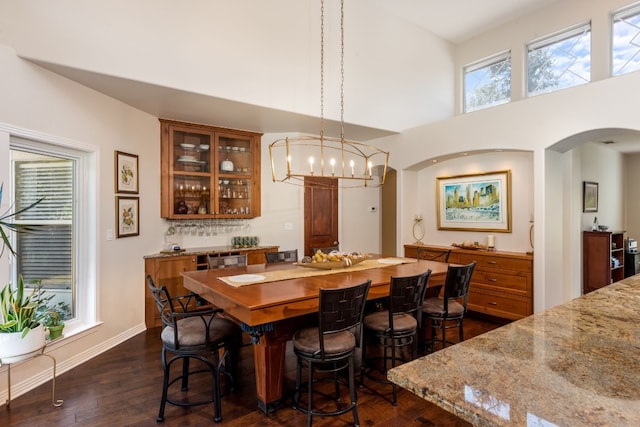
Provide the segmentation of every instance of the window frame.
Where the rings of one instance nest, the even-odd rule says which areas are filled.
[[[525,69],[525,96],[529,98],[548,93],[552,93],[557,91],[591,83],[592,81],[593,70],[591,64],[592,49],[593,45],[591,20],[580,23],[556,32],[551,33],[535,39],[526,44],[524,49]],[[529,86],[530,76],[530,53],[535,50],[539,50],[556,43],[572,38],[584,33],[588,29],[589,37],[589,79],[582,83],[575,85],[563,87],[559,87],[554,89],[532,93]]]
[[[619,76],[639,71],[640,69],[616,73],[614,68],[615,66],[614,50],[615,36],[614,31],[616,22],[628,18],[640,15],[640,1],[635,3],[610,12],[610,41],[609,52],[610,68],[609,72],[611,77]],[[640,48],[638,51],[635,56],[640,56]],[[640,32],[638,36],[640,39]]]
[[[504,61],[508,61],[512,62],[513,58],[511,50],[505,50],[477,61],[473,62],[462,67],[462,91],[463,97],[462,101],[463,105],[462,109],[463,113],[469,113],[504,104],[511,102],[513,89],[512,76],[510,72],[509,76],[509,97],[503,100],[482,105],[482,106],[471,109],[467,103],[467,74],[483,69]]]
[[[48,155],[69,158],[77,162],[74,175],[75,197],[74,209],[75,219],[75,238],[73,244],[74,257],[73,261],[75,294],[75,317],[65,322],[65,338],[93,327],[98,324],[97,277],[97,235],[96,231],[97,217],[97,172],[98,148],[59,138],[20,129],[10,128],[0,124],[0,133],[8,131],[8,145],[5,149],[7,154],[14,149]],[[6,274],[6,279],[15,280],[16,269],[13,257],[4,257],[0,261],[0,273]],[[13,169],[10,176],[2,175],[2,181],[8,181],[11,185],[5,186],[5,192],[9,187],[11,190],[7,195],[12,204],[13,198]],[[10,168],[10,156],[6,155],[7,172]]]

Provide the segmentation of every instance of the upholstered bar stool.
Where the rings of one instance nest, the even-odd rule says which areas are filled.
[[[431,351],[435,350],[435,344],[438,340],[437,332],[440,330],[440,341],[443,349],[447,343],[454,344],[446,340],[446,330],[450,328],[458,328],[459,334],[459,342],[464,341],[463,326],[463,320],[467,307],[468,292],[471,279],[476,263],[475,261],[469,264],[461,266],[449,265],[444,285],[444,297],[434,296],[425,299],[422,305],[422,310],[423,316],[430,320],[430,324],[432,334],[431,339]]]
[[[179,406],[193,406],[214,403],[214,422],[222,421],[220,376],[221,372],[228,375],[233,389],[236,374],[240,339],[240,329],[230,320],[220,317],[221,309],[196,305],[196,294],[191,294],[172,298],[165,286],[158,288],[150,275],[147,275],[148,288],[159,310],[163,326],[161,337],[163,345],[161,357],[163,370],[163,384],[161,402],[157,422],[164,421],[164,411],[167,403]],[[189,377],[209,371],[211,375],[212,392],[208,399],[191,401],[187,392],[189,388]],[[185,396],[184,400],[169,398],[169,390],[172,385],[179,381]],[[172,364],[182,361],[181,373],[172,378],[171,373]],[[189,366],[192,358],[199,362],[195,368]]]
[[[422,316],[420,312],[426,287],[432,270],[427,270],[426,272],[418,275],[405,277],[391,277],[389,294],[388,309],[383,311],[378,311],[365,315],[363,322],[362,361],[360,372],[360,386],[363,386],[365,377],[369,378],[375,381],[392,385],[392,404],[397,406],[397,392],[395,384],[386,379],[386,370],[395,367],[399,361],[405,362],[414,359],[417,353],[417,335]],[[381,357],[369,357],[368,348],[370,339],[375,339],[380,343],[383,352]],[[406,349],[410,350],[410,356],[405,355]],[[373,371],[377,371],[377,376]]]
[[[214,256],[209,255],[208,259],[209,269],[225,268],[238,267],[247,265],[247,254],[241,255]]]
[[[307,425],[311,426],[313,416],[330,416],[339,415],[352,411],[355,425],[359,425],[354,370],[354,354],[359,342],[361,325],[365,304],[371,281],[369,280],[359,285],[346,288],[320,289],[319,300],[319,326],[296,331],[293,337],[293,349],[297,357],[296,386],[293,407],[307,413]],[[336,411],[322,411],[314,408],[314,387],[323,380],[334,382]],[[344,369],[348,370],[348,385],[350,400],[346,405],[340,401],[340,385],[344,385],[338,373]],[[307,403],[306,408],[300,405],[300,397],[303,392],[302,371],[305,365],[308,372],[307,384]],[[326,375],[317,377],[316,373]]]

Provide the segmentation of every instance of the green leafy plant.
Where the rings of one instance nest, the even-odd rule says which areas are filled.
[[[33,288],[31,292],[25,293],[24,279],[21,274],[18,278],[17,286],[14,288],[11,283],[7,284],[0,293],[0,333],[22,332],[23,339],[31,329],[37,326],[44,316],[38,309],[42,304],[43,293],[41,289],[37,288]]]
[[[45,327],[49,327],[58,326],[62,325],[67,317],[71,315],[71,310],[69,304],[65,302],[61,301],[51,306],[48,301],[54,296],[52,295],[45,298],[46,302],[42,304],[38,307],[37,312],[43,314],[42,321]]]
[[[13,256],[17,255],[11,244],[8,233],[9,231],[18,232],[31,232],[36,229],[37,225],[25,224],[17,224],[12,221],[16,216],[32,208],[42,201],[45,198],[40,198],[31,204],[16,211],[12,212],[10,208],[2,214],[0,214],[0,235],[2,239],[2,246],[0,249],[0,258],[4,254],[4,250],[8,249]],[[2,202],[3,188],[3,183],[0,186],[0,206]]]

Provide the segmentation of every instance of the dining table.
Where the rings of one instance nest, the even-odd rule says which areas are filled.
[[[328,270],[312,268],[295,263],[256,264],[239,267],[182,272],[184,287],[224,310],[223,315],[238,323],[252,338],[254,349],[255,382],[259,408],[266,413],[276,411],[282,398],[285,360],[287,344],[297,329],[312,324],[318,317],[320,289],[349,287],[371,280],[367,301],[388,297],[390,278],[416,275],[431,270],[431,280],[442,280],[448,268],[448,263],[407,258],[373,256],[356,265]]]

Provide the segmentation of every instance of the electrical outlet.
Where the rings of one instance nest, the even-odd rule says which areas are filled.
[[[293,224],[289,222],[286,222],[284,225],[284,229],[287,231],[292,231],[293,229]]]

